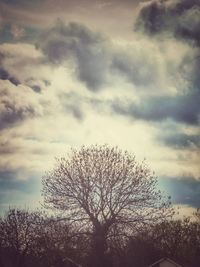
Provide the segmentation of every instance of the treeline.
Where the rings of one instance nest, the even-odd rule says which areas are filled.
[[[26,210],[14,209],[10,209],[0,220],[0,266],[3,267],[62,267],[89,266],[92,255],[92,237],[90,231],[83,231],[78,222],[70,223],[63,218],[57,217],[51,217],[42,212],[30,212]],[[128,236],[120,235],[113,230],[111,235],[108,239],[108,248],[106,252],[107,266],[118,267],[146,267],[162,257],[168,257],[180,264],[187,267],[200,267],[200,221],[199,214],[197,211],[195,222],[187,218],[180,220],[165,221],[161,223],[142,227],[138,230],[133,229],[133,233]]]

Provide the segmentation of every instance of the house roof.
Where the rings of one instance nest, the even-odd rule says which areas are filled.
[[[155,266],[155,265],[160,263],[164,261],[167,261],[173,264],[178,267],[182,267],[182,266],[168,258],[163,258],[157,261],[148,267],[151,267]]]

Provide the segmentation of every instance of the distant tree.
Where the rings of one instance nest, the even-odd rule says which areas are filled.
[[[195,212],[194,213],[195,218],[199,224],[200,222],[200,208],[197,208]]]
[[[26,262],[27,256],[31,254],[33,248],[33,244],[35,243],[37,233],[37,229],[39,226],[40,218],[40,214],[36,212],[29,212],[24,210],[14,209],[10,209],[5,216],[1,219],[0,224],[1,247],[2,255],[2,266],[22,267],[26,266]]]
[[[77,235],[77,229],[73,226],[57,217],[51,217],[45,216],[43,221],[42,226],[39,231],[39,235],[37,239],[37,246],[35,249],[36,258],[40,258],[40,264],[42,261],[42,266],[69,267],[76,264],[78,267],[78,262],[83,261],[84,255],[83,255],[87,247],[86,243],[83,236]]]
[[[161,253],[160,249],[155,246],[155,242],[150,233],[151,230],[152,232],[152,227],[147,227],[142,231],[135,235],[130,238],[128,243],[127,244],[125,259],[126,259],[126,266],[131,267],[137,266],[138,267],[144,267],[148,266],[159,259],[163,256]]]
[[[0,267],[3,267],[3,253],[4,255],[3,246],[3,242],[2,229],[3,231],[2,224],[2,220],[0,217]]]
[[[158,251],[160,250],[162,257],[168,257],[173,259],[181,264],[186,264],[186,266],[199,266],[200,262],[199,263],[200,257],[200,228],[196,222],[192,222],[189,218],[185,218],[181,220],[166,221],[156,225],[147,235],[149,235],[149,240],[151,240],[154,247]]]
[[[141,232],[131,237],[126,247],[125,262],[124,266],[130,267],[135,266],[139,267],[143,267],[147,266],[161,258],[167,257],[172,259],[183,266],[198,267],[200,266],[200,225],[195,222],[190,220],[190,218],[185,218],[181,220],[167,220],[152,226],[144,228]]]
[[[163,197],[162,193],[157,189],[157,179],[144,162],[140,164],[136,161],[134,156],[115,147],[111,149],[108,145],[99,146],[83,147],[79,150],[73,149],[68,157],[58,159],[55,168],[43,177],[43,190],[44,202],[47,208],[57,209],[65,212],[66,219],[73,221],[79,222],[85,231],[89,231],[91,235],[92,257],[92,265],[97,267],[110,266],[107,255],[109,254],[108,247],[108,242],[109,237],[113,232],[130,235],[133,230],[146,223],[152,223],[157,222],[172,214],[170,207],[170,200]]]

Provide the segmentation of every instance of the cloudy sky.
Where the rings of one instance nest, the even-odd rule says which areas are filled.
[[[33,208],[40,205],[41,197],[41,178],[44,173],[53,167],[55,157],[65,155],[70,147],[79,147],[83,145],[108,143],[133,152],[139,161],[146,159],[148,164],[159,178],[160,187],[172,196],[173,204],[181,206],[184,214],[191,214],[194,208],[200,207],[200,130],[199,126],[200,116],[200,0],[162,0],[158,1],[118,0],[0,0],[0,211],[2,212],[12,206]]]

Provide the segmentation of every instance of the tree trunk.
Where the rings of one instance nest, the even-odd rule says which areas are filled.
[[[95,230],[92,237],[92,244],[91,253],[89,261],[89,266],[92,267],[111,267],[111,262],[109,258],[109,256],[107,252],[107,233],[102,227],[100,228]]]
[[[4,266],[2,258],[3,253],[2,250],[1,245],[0,247],[0,267],[3,267]]]

